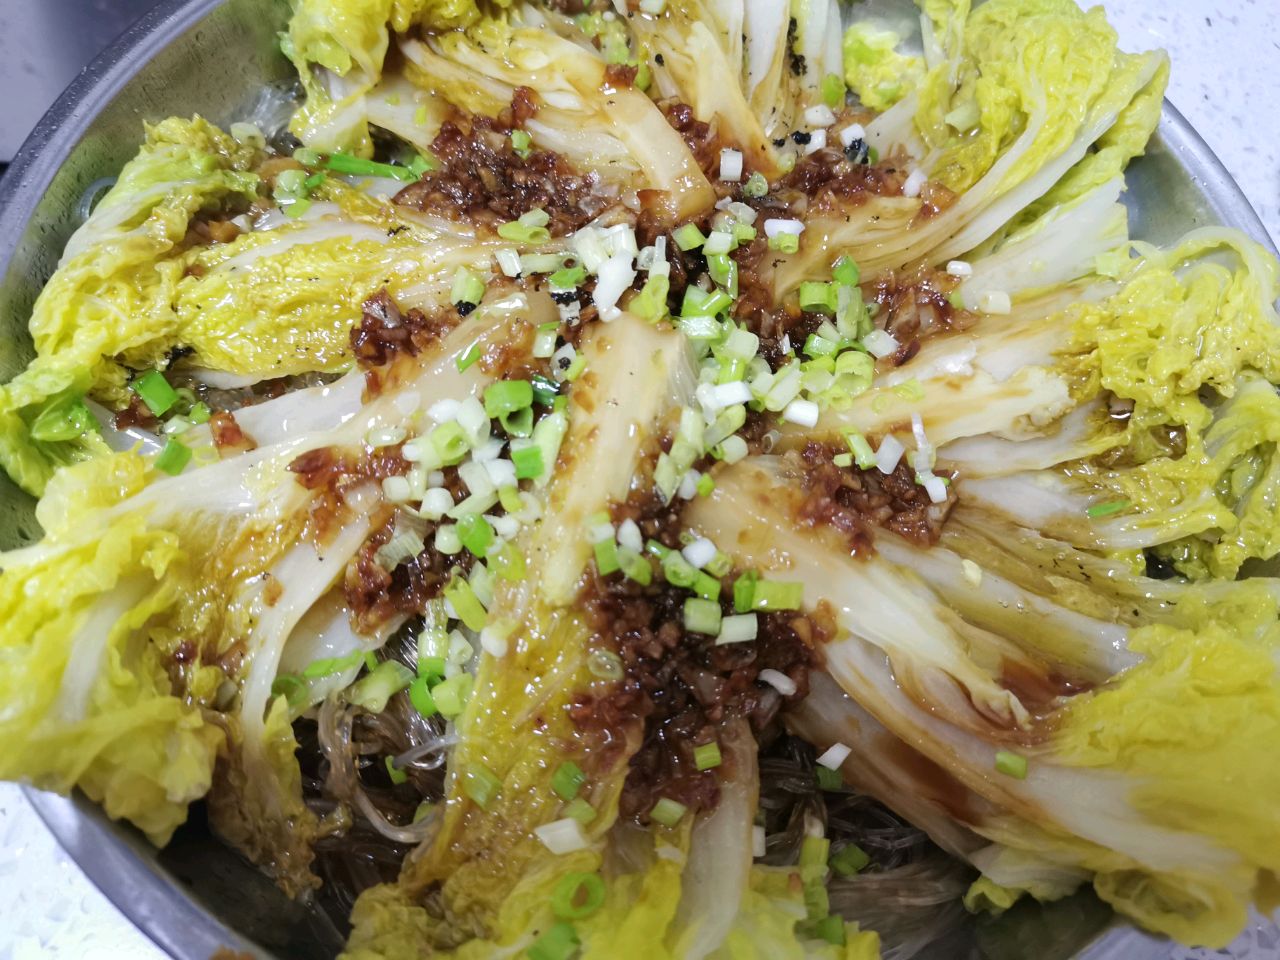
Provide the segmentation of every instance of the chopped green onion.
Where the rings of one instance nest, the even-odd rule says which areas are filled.
[[[694,755],[695,766],[700,772],[720,766],[722,762],[721,750],[716,742],[695,746]]]
[[[427,675],[420,675],[409,686],[409,695],[411,703],[421,716],[430,717],[439,712],[429,687],[431,677]],[[440,672],[443,672],[443,658],[440,658]],[[422,670],[422,664],[420,660],[418,669]]]
[[[810,357],[818,357],[831,356],[837,353],[839,349],[840,344],[814,333],[808,336],[802,348],[804,353]]]
[[[825,837],[815,836],[805,836],[802,842],[799,859],[799,866],[803,876],[807,879],[825,874],[828,867],[828,857],[830,849],[830,840]]]
[[[578,354],[572,360],[569,367],[565,371],[565,379],[570,382],[575,381],[582,373],[585,369],[586,365],[586,357],[582,354]]]
[[[679,588],[691,588],[697,580],[698,571],[677,551],[667,551],[661,555],[661,563],[664,577],[668,583]]]
[[[527,159],[531,153],[531,135],[526,131],[517,129],[511,131],[510,137],[514,153],[522,159]]]
[[[421,179],[423,175],[433,169],[435,165],[433,158],[428,155],[416,154],[408,165],[408,169],[415,179]]]
[[[720,605],[715,601],[692,597],[686,599],[683,608],[683,624],[686,630],[711,636],[717,635],[721,629],[722,615]]]
[[[747,571],[736,579],[733,589],[734,606],[735,612],[740,614],[749,612],[754,609],[754,600],[756,586],[760,579],[758,574],[754,571]]]
[[[817,938],[821,939],[832,945],[841,946],[846,945],[846,936],[843,918],[838,914],[828,914],[827,916],[812,923],[810,928]]]
[[[604,906],[604,882],[599,873],[566,873],[561,879],[552,893],[552,913],[562,920],[580,920],[586,918]]]
[[[704,474],[699,477],[696,486],[696,490],[699,496],[708,496],[715,489],[715,482],[709,474]]]
[[[455,421],[449,421],[436,426],[427,436],[428,443],[442,465],[454,465],[461,461],[469,449],[469,443],[463,427]]]
[[[550,239],[550,233],[546,226],[549,221],[548,215],[539,208],[526,213],[515,221],[501,224],[497,229],[498,234],[503,238],[518,243],[541,243]]]
[[[501,578],[509,582],[519,582],[525,579],[527,572],[527,567],[524,555],[514,543],[507,543],[490,558],[490,565]]]
[[[480,342],[476,341],[470,345],[466,351],[457,359],[456,365],[459,372],[463,372],[476,363],[480,358],[482,354],[482,346]]]
[[[485,291],[485,285],[482,279],[466,267],[460,266],[456,271],[452,283],[450,301],[455,304],[466,304],[475,305],[480,303]]]
[[[321,165],[332,172],[346,175],[390,178],[408,182],[419,178],[410,168],[368,160],[345,153],[335,153],[322,157]]]
[[[832,457],[832,462],[835,466],[843,468],[850,468],[853,464],[853,456],[849,453],[841,453]]]
[[[1114,501],[1092,505],[1086,509],[1086,514],[1091,519],[1097,519],[1109,516],[1121,512],[1130,506],[1129,500],[1118,500]]]
[[[579,287],[585,280],[587,276],[587,269],[581,264],[576,264],[571,267],[563,267],[557,270],[549,276],[548,283],[554,289],[564,291],[572,291]]]
[[[713,254],[707,256],[708,273],[712,280],[732,297],[736,297],[738,293],[738,265],[726,254]]]
[[[837,283],[848,286],[857,286],[860,280],[860,271],[856,262],[846,255],[841,255],[834,263],[832,269],[833,280]]]
[[[457,523],[458,533],[464,547],[478,558],[484,558],[494,540],[494,529],[482,514],[472,514],[460,518]]]
[[[618,555],[617,543],[611,539],[605,539],[594,544],[593,546],[598,574],[602,576],[607,576],[620,570],[621,566]]]
[[[723,577],[729,574],[732,569],[732,560],[729,555],[717,549],[712,559],[704,565],[704,569],[710,574],[716,577]]]
[[[574,872],[566,875],[558,882],[551,898],[551,905],[554,915],[563,920],[575,920],[585,918],[595,913],[605,902],[605,883],[597,873]]]
[[[594,820],[598,814],[589,802],[579,796],[567,804],[563,810],[565,817],[573,819],[584,825]]]
[[[483,399],[485,412],[491,418],[499,418],[506,414],[522,410],[531,406],[534,398],[533,384],[526,380],[500,380],[489,385],[484,392]]]
[[[799,236],[791,233],[779,233],[768,239],[768,249],[788,254],[793,254],[799,251]]]
[[[666,317],[668,312],[667,299],[670,288],[669,276],[659,274],[649,276],[640,292],[630,300],[627,306],[628,311],[647,322],[656,323]]]
[[[172,476],[176,476],[182,472],[191,460],[193,452],[191,448],[174,439],[166,439],[165,445],[155,460],[154,465],[156,469]]]
[[[807,919],[812,922],[817,922],[830,915],[829,893],[825,883],[820,880],[814,880],[804,883],[803,890]]]
[[[757,171],[752,173],[746,182],[743,186],[742,191],[745,196],[752,198],[759,198],[765,196],[768,192],[769,186],[767,180],[761,172]]]
[[[429,801],[423,801],[416,808],[411,822],[416,824],[432,813],[435,808],[436,804]]]
[[[843,778],[838,770],[834,770],[818,764],[815,768],[816,777],[819,789],[826,791],[834,791],[841,790],[844,786]]]
[[[576,932],[572,925],[563,921],[558,921],[550,926],[528,949],[527,954],[528,960],[569,960],[577,952],[580,942]]]
[[[863,469],[869,469],[875,465],[876,461],[875,453],[864,436],[856,432],[850,432],[845,435],[845,439],[858,466]]]
[[[152,370],[132,382],[132,390],[156,417],[161,416],[170,410],[179,399],[179,395],[160,372]]]
[[[291,674],[279,674],[273,681],[271,687],[271,696],[284,696],[289,706],[296,709],[300,707],[305,703],[309,688],[307,684],[298,676]]]
[[[499,791],[501,787],[501,782],[497,776],[485,766],[477,763],[470,766],[465,770],[463,777],[463,788],[466,795],[482,809],[486,808]]]
[[[31,438],[44,442],[53,442],[69,440],[82,436],[90,430],[98,428],[98,422],[81,397],[73,396],[59,401],[49,406],[35,419],[30,429]]]
[[[691,588],[701,599],[718,601],[721,593],[721,583],[715,577],[701,571],[697,571]]]
[[[808,312],[821,312],[834,314],[837,308],[837,289],[833,284],[813,281],[806,281],[801,283],[799,294],[799,304],[801,309]]]
[[[799,610],[803,603],[803,584],[799,582],[780,582],[761,579],[755,583],[751,600],[751,609],[761,611]]]
[[[530,406],[516,411],[502,414],[499,419],[504,430],[509,436],[526,438],[532,433],[534,418],[533,408]]]
[[[388,700],[396,693],[409,687],[415,678],[415,674],[397,660],[385,660],[378,664],[376,668],[351,687],[348,696],[350,701],[372,713],[380,713],[385,710]]]
[[[844,103],[846,87],[842,78],[837,74],[832,73],[824,76],[821,83],[821,92],[823,101],[826,105],[834,110]]]
[[[431,691],[436,707],[442,716],[451,720],[462,713],[471,694],[473,679],[469,673],[459,673],[438,683]]]
[[[559,451],[568,428],[568,417],[562,410],[557,410],[542,418],[533,429],[532,444],[541,451],[543,469],[533,477],[536,486],[542,486],[549,480],[559,455]],[[583,364],[585,367],[585,357],[579,357]],[[520,476],[519,466],[516,475]]]
[[[688,809],[685,805],[671,799],[663,797],[658,800],[650,812],[651,819],[667,827],[674,827],[683,817]]]
[[[201,401],[194,404],[190,410],[189,417],[192,422],[197,425],[206,423],[210,420],[212,413],[207,404]]]
[[[605,648],[594,648],[588,656],[588,669],[596,677],[607,680],[617,680],[622,678],[624,674],[624,669],[622,661],[618,654]]]
[[[533,357],[540,359],[549,359],[555,354],[558,335],[559,323],[552,321],[538,326],[531,352]],[[535,375],[533,379],[537,379],[541,375]]]
[[[305,679],[317,679],[333,675],[359,665],[366,660],[362,651],[357,651],[346,657],[321,658],[313,661],[305,667],[301,673],[301,677]],[[376,659],[371,669],[375,669],[377,664]]]
[[[532,444],[516,449],[512,448],[511,459],[515,466],[517,479],[533,479],[541,476],[545,469],[541,449]]]
[[[385,766],[390,779],[393,785],[399,785],[407,782],[408,778],[407,774],[402,770],[396,767],[391,756],[385,757]]]
[[[586,780],[586,775],[578,765],[571,761],[565,761],[557,769],[553,775],[551,782],[552,789],[562,800],[571,801],[576,797]]]
[[[996,752],[995,767],[998,772],[1016,779],[1022,780],[1026,778],[1028,771],[1028,761],[1024,756],[1010,751],[1001,750]]]
[[[535,402],[543,406],[551,406],[558,395],[559,385],[556,381],[540,374],[532,374],[531,383]],[[551,326],[559,326],[552,324]]]
[[[706,237],[695,223],[686,223],[675,230],[672,235],[673,240],[680,250],[687,251],[701,247],[706,241]]]
[[[648,586],[652,580],[652,567],[646,558],[633,550],[620,546],[617,551],[620,568],[625,577],[644,586]]]
[[[456,575],[445,589],[444,594],[458,616],[469,629],[479,632],[487,623],[487,614],[468,581]]]
[[[720,630],[716,638],[717,645],[750,641],[755,640],[758,634],[758,619],[755,613],[744,614],[727,616],[723,618]]]
[[[833,872],[842,877],[848,877],[856,874],[870,864],[871,860],[867,853],[855,844],[849,843],[840,849],[830,857],[828,864]]]

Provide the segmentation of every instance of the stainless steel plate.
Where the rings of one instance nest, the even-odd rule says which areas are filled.
[[[114,174],[138,148],[142,121],[198,112],[223,125],[246,114],[265,87],[289,81],[290,68],[278,51],[276,39],[287,12],[285,4],[254,0],[172,0],[154,10],[92,64],[56,103],[28,140],[0,184],[0,383],[10,378],[27,363],[32,353],[26,325],[32,303],[78,223],[81,195],[94,180]],[[156,852],[135,830],[112,822],[82,797],[62,798],[30,790],[27,796],[66,850],[126,916],[177,960],[205,960],[221,948],[269,960],[331,960],[344,938],[323,916],[287,899],[255,869],[209,835],[199,808],[167,849]],[[1130,166],[1127,199],[1135,237],[1168,243],[1194,227],[1210,224],[1234,225],[1271,247],[1263,225],[1218,159],[1177,111],[1167,103],[1159,131],[1146,156]],[[931,955],[942,960],[983,957],[994,960],[1160,960],[1169,956],[1169,944],[1113,922],[1100,904],[1086,893],[1049,909],[1018,909],[997,923],[977,924],[965,942],[944,944]],[[38,536],[30,500],[0,474],[0,550],[27,542]]]

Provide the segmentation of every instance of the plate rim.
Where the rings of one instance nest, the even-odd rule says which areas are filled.
[[[209,956],[226,949],[264,960],[278,960],[206,910],[145,848],[146,841],[126,824],[111,821],[102,810],[82,795],[61,796],[23,785],[22,793],[65,852],[131,924],[175,960]],[[0,180],[0,280],[6,277],[32,217],[55,176],[80,143],[94,121],[152,59],[188,30],[192,29],[227,0],[162,0],[105,48],[65,89],[23,142]],[[1278,257],[1280,252],[1255,209],[1219,157],[1188,120],[1166,96],[1153,143],[1173,153],[1219,222],[1242,230]],[[1159,960],[1169,955],[1170,943],[1119,920],[1076,956],[1078,960]]]

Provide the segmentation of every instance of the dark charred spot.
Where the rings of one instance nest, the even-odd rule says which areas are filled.
[[[806,71],[806,64],[804,56],[796,52],[795,43],[798,33],[798,24],[796,19],[793,17],[789,19],[786,44],[789,55],[789,66],[792,74],[797,77],[805,75]]]
[[[849,143],[844,149],[845,156],[851,163],[858,164],[865,164],[869,162],[869,148],[864,139],[858,138]]]
[[[187,345],[178,345],[173,347],[166,353],[165,360],[165,369],[167,370],[172,367],[179,361],[187,357],[195,354],[195,349]]]
[[[791,133],[791,140],[798,145],[806,145],[810,143],[813,135],[809,132],[797,130]]]
[[[551,290],[550,295],[555,304],[566,305],[576,302],[579,296],[577,290],[559,291]]]
[[[471,313],[476,309],[477,304],[464,301],[460,301],[454,305],[456,310],[460,317],[465,317]]]

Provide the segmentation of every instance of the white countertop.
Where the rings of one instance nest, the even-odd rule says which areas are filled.
[[[1173,58],[1169,96],[1222,159],[1264,221],[1273,238],[1280,241],[1280,140],[1275,121],[1280,114],[1280,40],[1275,28],[1276,0],[1113,0],[1108,9],[1127,50],[1164,46]],[[132,927],[67,858],[13,784],[0,784],[0,960],[164,960],[164,955]]]

